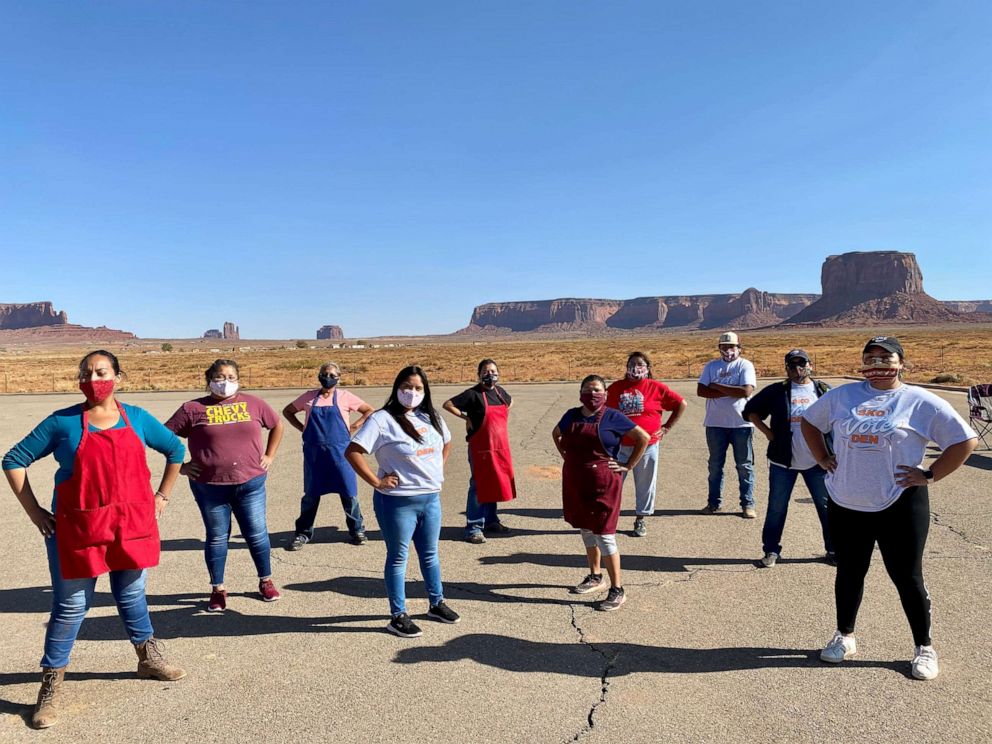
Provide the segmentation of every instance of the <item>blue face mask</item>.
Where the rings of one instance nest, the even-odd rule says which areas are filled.
[[[339,379],[337,376],[333,376],[328,374],[319,374],[318,379],[320,383],[323,388],[328,389],[332,388],[338,383]]]

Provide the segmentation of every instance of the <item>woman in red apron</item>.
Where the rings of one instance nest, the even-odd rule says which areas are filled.
[[[611,584],[607,597],[597,605],[597,609],[605,611],[617,610],[626,600],[621,574],[620,557],[616,542],[616,530],[619,517],[624,474],[634,467],[648,446],[650,435],[617,410],[606,407],[606,389],[604,379],[597,375],[589,375],[582,382],[580,390],[581,406],[567,411],[553,431],[553,440],[564,461],[562,473],[564,519],[573,526],[580,529],[587,556],[590,573],[582,582],[571,589],[574,594],[586,594],[604,588],[601,565],[605,563]],[[623,464],[617,461],[622,439],[626,436],[635,442],[630,457]]]
[[[443,408],[466,421],[470,480],[467,494],[465,540],[476,545],[486,542],[484,531],[495,533],[507,533],[510,529],[502,524],[497,513],[497,503],[509,501],[517,497],[507,425],[512,400],[509,394],[497,384],[499,375],[496,362],[491,359],[483,359],[478,366],[479,383],[445,402]]]
[[[53,588],[53,606],[46,632],[42,684],[31,721],[35,728],[46,728],[57,722],[57,702],[72,647],[91,601],[98,576],[109,572],[111,589],[121,617],[138,656],[138,677],[171,681],[185,677],[185,671],[166,662],[153,632],[145,596],[146,569],[158,564],[160,547],[157,520],[164,510],[186,451],[177,438],[145,410],[116,401],[113,390],[120,379],[120,365],[115,355],[102,350],[89,353],[79,364],[79,386],[87,400],[50,415],[3,458],[3,470],[18,500],[45,539]],[[28,465],[50,453],[59,461],[51,513],[39,505],[26,474]],[[145,454],[146,445],[167,456],[167,463],[157,492],[152,492]]]
[[[345,513],[346,524],[353,544],[362,545],[367,542],[364,527],[364,521],[358,498],[356,474],[344,457],[344,452],[350,442],[352,433],[358,431],[373,411],[372,407],[357,396],[339,386],[340,370],[334,362],[327,362],[320,367],[317,376],[321,386],[318,390],[310,390],[297,398],[283,409],[283,415],[290,424],[302,433],[304,469],[304,492],[293,538],[285,548],[289,551],[298,551],[314,538],[314,524],[322,495],[332,493],[338,494]],[[360,418],[353,424],[348,423],[351,412],[361,413]],[[305,413],[305,422],[301,423],[297,415],[300,411]]]

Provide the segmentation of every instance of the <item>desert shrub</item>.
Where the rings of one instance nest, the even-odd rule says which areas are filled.
[[[931,383],[942,384],[958,384],[962,382],[964,378],[960,375],[956,373],[940,373],[931,379]]]

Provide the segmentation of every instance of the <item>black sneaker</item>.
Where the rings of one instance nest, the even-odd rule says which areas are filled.
[[[593,574],[591,573],[584,578],[582,582],[570,589],[570,592],[574,594],[586,594],[601,589],[604,584],[604,578],[602,574]]]
[[[459,615],[455,612],[442,601],[438,604],[430,608],[427,615],[432,619],[445,623],[451,624],[458,623],[461,619]]]
[[[366,544],[369,541],[364,531],[360,531],[352,534],[350,539],[352,544],[357,546]]]
[[[294,552],[299,550],[311,540],[306,534],[297,533],[285,547],[286,551]]]
[[[641,537],[645,536],[647,531],[645,521],[643,517],[636,517],[634,523],[633,528],[632,535],[636,537]]]
[[[397,636],[407,638],[414,638],[422,635],[422,631],[411,619],[407,613],[402,613],[394,617],[387,626],[387,630]]]
[[[484,527],[484,531],[496,534],[506,534],[512,530],[501,522],[497,521]]]
[[[720,505],[715,506],[710,504],[708,504],[701,509],[701,513],[706,514],[713,514],[718,513],[721,509]]]
[[[623,587],[611,587],[609,591],[606,599],[602,601],[597,605],[596,609],[602,611],[616,611],[626,600],[626,596]]]

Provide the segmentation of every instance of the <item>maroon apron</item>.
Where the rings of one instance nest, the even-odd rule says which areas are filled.
[[[509,501],[516,497],[515,481],[507,428],[509,406],[505,405],[489,407],[485,390],[482,390],[484,413],[481,425],[471,436],[468,441],[468,448],[471,458],[472,474],[476,488],[477,502],[482,503],[492,503]],[[497,390],[497,397],[504,400]]]
[[[62,578],[77,579],[96,577],[109,571],[147,568],[159,564],[160,545],[153,494],[150,484],[151,475],[146,462],[144,444],[134,431],[121,405],[116,403],[125,427],[90,432],[88,411],[84,409],[82,415],[82,437],[75,455],[72,476],[57,486],[55,534]]]
[[[573,421],[562,434],[561,445],[564,451],[564,461],[562,473],[563,485],[563,510],[565,520],[574,527],[589,530],[598,535],[615,534],[619,517],[623,482],[622,474],[609,469],[608,464],[613,458],[606,452],[599,435],[599,426],[606,408],[604,404],[597,414],[593,422],[583,422],[580,410],[576,409]]]

